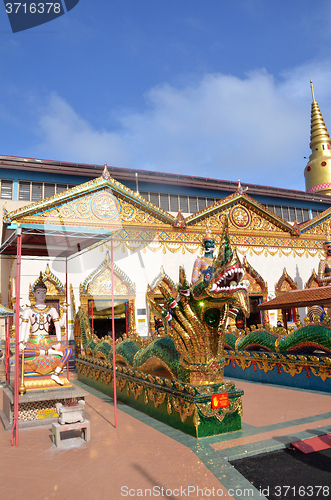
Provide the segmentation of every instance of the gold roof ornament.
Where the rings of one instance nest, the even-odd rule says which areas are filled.
[[[107,180],[109,180],[111,177],[108,170],[107,165],[107,163],[104,164],[104,169],[102,175],[103,178]]]
[[[331,244],[330,228],[327,228],[326,233],[326,239],[323,243],[323,246],[327,246]]]
[[[202,239],[204,241],[202,242],[209,241],[214,241],[215,239],[213,235],[212,234],[209,224],[209,222],[207,222],[206,227],[206,232]]]
[[[330,137],[320,110],[318,104],[315,99],[313,83],[310,79],[311,93],[312,91],[311,120],[310,147],[312,152],[305,170],[306,191],[311,193],[316,192],[320,192],[324,194],[331,194],[331,142]]]

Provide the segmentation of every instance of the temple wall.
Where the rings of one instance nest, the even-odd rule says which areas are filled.
[[[153,252],[148,246],[134,252],[122,247],[114,250],[114,262],[131,280],[136,286],[135,308],[136,312],[136,324],[138,331],[141,335],[148,335],[148,310],[146,302],[146,289],[159,274],[162,267],[167,275],[177,284],[179,266],[184,266],[188,279],[190,280],[194,260],[200,254],[199,250],[192,253],[182,248],[178,251],[171,251],[171,247],[165,254],[161,248]],[[238,247],[238,253],[241,260],[246,256],[250,264],[268,284],[268,297],[274,296],[276,282],[280,279],[285,267],[288,274],[297,284],[299,288],[303,288],[311,273],[313,268],[318,269],[319,257],[317,253],[314,257],[303,255],[302,257],[290,255],[256,255],[252,249],[245,249]],[[104,245],[81,254],[68,262],[68,281],[73,287],[75,298],[76,310],[80,304],[79,287],[86,277],[101,264],[110,248],[110,245]],[[23,258],[22,265],[21,294],[21,305],[29,304],[29,284],[33,283],[38,276],[40,271],[44,272],[48,262],[52,272],[64,284],[66,280],[65,269],[65,262],[56,259],[52,261],[46,258],[32,259]],[[73,316],[71,308],[69,314],[70,337],[72,335],[72,324]],[[138,309],[147,313],[138,315]],[[302,320],[305,312],[300,310]],[[15,271],[15,264],[12,269]]]
[[[110,178],[106,170],[102,177],[72,189],[29,207],[7,214],[6,218],[14,224],[20,223],[41,228],[45,225],[62,228],[67,231],[94,231],[98,227],[102,231],[114,232],[114,261],[120,272],[125,274],[124,281],[130,282],[135,289],[131,294],[135,304],[135,324],[140,335],[147,335],[148,314],[146,299],[147,288],[163,271],[174,283],[178,283],[178,268],[183,265],[189,282],[194,261],[202,249],[201,244],[208,228],[215,239],[216,252],[221,240],[224,226],[228,223],[231,246],[237,249],[240,258],[245,260],[263,282],[263,299],[271,298],[275,292],[275,286],[285,272],[295,286],[303,289],[314,268],[317,272],[323,249],[323,242],[330,227],[331,208],[302,224],[288,223],[251,198],[240,190],[227,197],[186,218],[180,212],[175,218]],[[68,259],[68,285],[72,285],[77,310],[80,304],[81,284],[100,267],[112,250],[109,241],[82,253],[72,259]],[[22,262],[21,305],[29,304],[29,284],[34,282],[40,271],[44,272],[48,262],[53,274],[64,284],[66,280],[65,268],[66,264],[61,257],[67,239],[63,232],[58,258],[24,258]],[[2,259],[2,302],[6,306],[8,291],[8,279],[11,287],[11,296],[15,295],[15,264],[10,268],[14,261],[7,257]],[[99,280],[99,296],[110,297],[110,270],[104,284]],[[123,286],[116,300],[126,302]],[[74,312],[71,308],[69,315],[71,336]],[[89,291],[85,290],[85,300],[87,304]],[[253,290],[257,297],[260,291],[258,287]]]

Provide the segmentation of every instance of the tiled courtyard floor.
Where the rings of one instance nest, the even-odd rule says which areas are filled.
[[[118,405],[118,428],[114,428],[114,411],[112,399],[85,386],[80,385],[90,393],[86,400],[91,426],[91,442],[72,445],[69,441],[58,449],[52,444],[50,426],[19,430],[19,447],[10,445],[10,431],[5,431],[0,424],[0,499],[49,500],[96,500],[130,498],[178,498],[207,499],[232,497],[237,499],[246,497],[264,499],[254,487],[229,464],[229,460],[285,447],[292,441],[331,432],[331,395],[236,380],[236,387],[245,391],[244,399],[243,431],[197,440],[120,403]],[[0,394],[0,408],[2,404],[2,394]]]

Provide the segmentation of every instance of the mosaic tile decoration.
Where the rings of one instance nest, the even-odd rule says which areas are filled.
[[[42,419],[47,418],[56,418],[58,415],[56,411],[55,404],[57,403],[61,403],[64,405],[68,404],[68,399],[58,399],[54,400],[42,401],[37,401],[19,404],[19,421],[33,421]]]
[[[65,399],[59,400],[38,401],[26,403],[19,403],[19,420],[24,421],[29,421],[38,420],[39,418],[38,412],[41,410],[52,410],[56,411],[55,405],[58,401],[65,405]]]

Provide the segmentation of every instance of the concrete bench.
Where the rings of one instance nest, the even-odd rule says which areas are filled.
[[[89,443],[90,439],[90,423],[87,419],[82,422],[73,423],[60,425],[58,422],[52,423],[52,438],[53,442],[57,447],[61,447],[61,433],[71,431],[80,430],[84,440]]]

